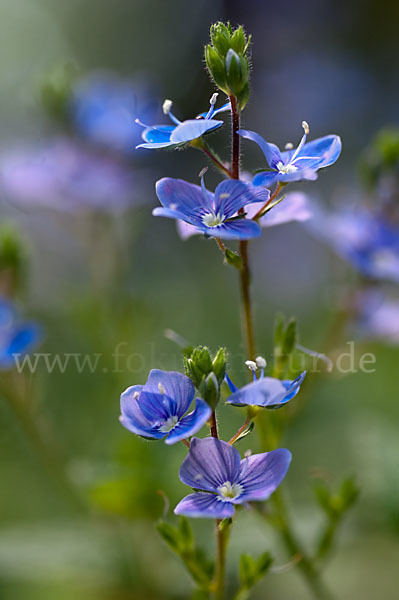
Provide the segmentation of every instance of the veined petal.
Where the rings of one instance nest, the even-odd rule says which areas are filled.
[[[299,165],[297,171],[290,173],[278,173],[278,180],[284,183],[286,183],[303,180],[316,180],[318,177],[316,170],[321,167],[316,165],[312,168],[308,167],[300,168]]]
[[[193,119],[191,120],[187,120],[183,122],[174,129],[170,137],[170,141],[175,144],[188,142],[197,138],[208,132],[212,131],[220,127],[224,124],[223,121],[208,119]]]
[[[193,225],[190,224],[181,219],[180,218],[177,222],[177,228],[179,235],[183,241],[194,235],[197,235],[203,233],[198,228]]]
[[[282,162],[282,155],[278,147],[274,143],[269,143],[257,133],[252,131],[242,129],[237,131],[240,136],[255,142],[261,149],[264,154],[268,164],[272,168],[276,168],[277,163]]]
[[[152,144],[155,143],[170,143],[171,132],[172,133],[176,126],[164,125],[155,125],[146,128],[142,133],[142,137],[144,141]]]
[[[181,418],[177,424],[169,434],[166,440],[166,444],[170,445],[194,435],[208,420],[212,413],[211,409],[205,401],[197,398],[195,410],[189,414]]]
[[[205,212],[209,211],[209,207],[203,194],[200,186],[192,184],[180,179],[168,178],[163,178],[156,182],[156,193],[162,205],[167,208],[177,211],[186,216],[186,220],[193,220],[202,223],[201,217]],[[212,202],[214,194],[208,192],[209,201]]]
[[[165,432],[160,432],[158,428],[150,426],[146,427],[140,425],[132,419],[122,414],[119,418],[120,423],[127,429],[133,433],[141,437],[148,439],[160,439],[165,436]]]
[[[259,501],[266,500],[275,490],[280,484],[284,478],[288,470],[291,460],[291,453],[286,449],[281,448],[267,453],[253,455],[243,459],[241,462],[241,468],[239,477],[236,483],[243,487],[243,493],[236,500],[241,502],[249,501]]]
[[[170,371],[170,372],[157,369],[151,370],[147,381],[143,388],[143,392],[147,392],[155,394],[160,394],[160,387],[165,390],[165,395],[173,400],[176,404],[176,413],[179,418],[187,411],[195,395],[195,389],[193,384],[187,376],[179,372]]]
[[[136,146],[136,149],[142,148],[149,149],[160,149],[172,146],[175,145],[171,142],[162,142],[158,143],[143,143]]]
[[[178,220],[183,221],[187,218],[186,215],[178,211],[167,208],[161,207],[157,207],[152,210],[152,215],[154,216],[158,216],[175,219]]]
[[[217,495],[204,492],[197,492],[187,496],[181,500],[174,510],[174,514],[197,518],[212,518],[220,519],[232,517],[235,511],[234,505],[229,502],[223,502],[219,500]]]
[[[248,405],[255,405],[263,407],[272,407],[280,404],[284,399],[287,393],[286,388],[280,380],[270,377],[265,377],[252,382],[251,382],[229,396],[226,401],[228,403],[239,406]]]
[[[202,439],[194,438],[191,442],[189,453],[181,465],[179,475],[182,482],[191,487],[207,491],[216,492],[218,487],[227,481],[233,482],[237,479],[240,468],[240,455],[237,449],[225,442],[215,438],[208,438]]]
[[[276,183],[279,179],[279,175],[278,171],[274,170],[272,171],[268,171],[257,173],[254,177],[252,183],[255,186],[259,186],[270,187]]]
[[[283,403],[287,402],[297,395],[306,375],[306,371],[303,371],[294,381],[288,380],[283,380],[282,382],[287,391],[287,394],[284,399]]]
[[[306,157],[312,157],[317,165],[318,168],[329,166],[337,160],[342,150],[342,143],[340,137],[336,135],[328,135],[305,144],[294,163],[298,168],[302,168],[302,161],[311,160]],[[291,152],[283,152],[282,155],[284,163],[288,161]],[[311,164],[306,165],[311,168]]]
[[[225,180],[216,187],[215,194],[215,214],[223,214],[227,218],[234,216],[239,210],[249,204],[260,201],[258,195],[253,191],[254,187],[238,180]],[[271,194],[264,190],[264,196],[266,196],[266,201]]]
[[[261,234],[261,230],[259,226],[256,222],[249,219],[242,218],[231,221],[228,221],[217,227],[212,228],[208,227],[203,229],[203,233],[210,236],[218,237],[224,239],[239,239],[244,240],[259,237]]]

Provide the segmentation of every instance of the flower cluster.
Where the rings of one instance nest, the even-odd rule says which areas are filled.
[[[233,516],[236,505],[266,500],[279,485],[286,475],[292,456],[286,448],[246,457],[241,461],[239,451],[233,447],[234,441],[227,442],[213,436],[202,439],[194,437],[205,424],[215,418],[211,408],[202,398],[196,398],[195,387],[190,378],[180,372],[168,372],[155,369],[150,372],[146,385],[135,385],[128,388],[121,396],[121,411],[120,422],[126,429],[146,439],[164,439],[167,445],[183,442],[189,446],[189,451],[180,469],[180,480],[197,491],[183,499],[174,510],[176,514],[194,517],[207,517],[220,519]],[[305,372],[293,381],[283,381],[270,377],[264,377],[266,362],[261,356],[255,361],[247,361],[247,365],[254,373],[254,381],[240,389],[235,386],[227,375],[225,376],[232,393],[227,399],[228,404],[275,408],[284,405],[296,395],[304,378]],[[262,368],[260,378],[256,378],[255,372],[258,367]],[[192,412],[188,412],[191,405],[195,400],[195,407]]]

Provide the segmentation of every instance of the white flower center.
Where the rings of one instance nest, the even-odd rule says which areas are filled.
[[[219,212],[216,216],[214,213],[207,213],[202,217],[202,221],[205,226],[210,227],[217,227],[221,225],[223,223],[224,219],[224,215],[220,215]]]
[[[219,493],[218,499],[223,502],[229,502],[233,499],[237,498],[243,493],[243,488],[240,484],[234,483],[233,484],[229,481],[225,481],[218,489],[218,495]]]
[[[279,172],[283,174],[288,174],[296,172],[299,169],[293,164],[287,163],[289,164],[284,165],[282,161],[279,161],[276,166]]]
[[[176,416],[171,416],[160,426],[159,427],[159,431],[163,433],[169,433],[176,425],[178,421],[178,416],[174,415]]]

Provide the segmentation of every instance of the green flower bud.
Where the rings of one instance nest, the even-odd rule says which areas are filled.
[[[230,96],[232,95],[237,97],[240,111],[246,105],[249,95],[249,64],[247,55],[250,38],[247,39],[242,26],[234,30],[229,23],[226,25],[220,22],[211,26],[210,34],[211,42],[205,48],[205,59],[210,74],[216,85],[225,93]]]
[[[212,369],[212,360],[209,351],[207,347],[198,346],[194,350],[192,354],[191,359],[195,365],[202,373],[206,375],[210,373]]]
[[[227,360],[227,352],[225,348],[220,348],[217,353],[212,362],[212,371],[216,376],[220,385],[221,381],[222,382],[225,376]]]
[[[219,400],[220,394],[220,387],[215,373],[211,372],[202,382],[199,388],[199,390],[203,398],[207,403],[213,410],[215,409]]]
[[[228,94],[224,61],[212,46],[209,45],[205,47],[205,60],[210,74],[214,82],[220,90],[227,94]]]

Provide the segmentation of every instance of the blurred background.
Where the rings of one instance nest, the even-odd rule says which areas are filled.
[[[3,297],[12,300],[12,315],[5,299],[2,344],[12,327],[20,328],[16,351],[34,350],[49,355],[50,365],[41,358],[32,374],[26,367],[20,375],[3,360],[0,393],[0,597],[7,600],[168,598],[190,598],[191,583],[179,562],[159,538],[154,525],[165,509],[161,489],[173,507],[187,491],[176,476],[186,449],[138,439],[119,425],[119,394],[129,385],[145,382],[150,368],[182,369],[181,351],[164,333],[170,328],[194,344],[225,345],[231,353],[230,370],[237,382],[245,382],[236,271],[224,265],[215,245],[197,237],[182,242],[172,221],[152,218],[151,211],[157,204],[153,183],[162,176],[180,177],[195,183],[206,161],[198,151],[158,152],[134,149],[142,134],[135,117],[146,123],[163,122],[162,100],[172,98],[176,117],[189,118],[206,109],[214,89],[203,67],[203,49],[212,22],[219,19],[242,25],[253,35],[251,99],[243,115],[243,125],[280,145],[299,142],[303,118],[310,124],[312,138],[336,132],[343,138],[342,158],[315,181],[292,187],[307,194],[315,218],[265,229],[263,237],[250,245],[258,350],[268,358],[272,351],[272,333],[276,312],[297,316],[301,344],[334,358],[354,341],[355,364],[365,352],[376,356],[373,372],[342,373],[335,369],[308,376],[284,442],[295,457],[286,483],[296,528],[311,547],[324,518],[311,492],[315,472],[334,483],[354,473],[361,491],[358,503],[345,520],[324,577],[338,599],[397,599],[399,460],[397,368],[399,355],[398,235],[372,255],[377,234],[363,237],[382,221],[397,232],[399,188],[399,64],[396,58],[399,4],[390,0],[350,0],[344,4],[312,0],[275,2],[116,0],[0,0],[0,211],[0,286]],[[233,582],[239,552],[273,550],[278,565],[290,560],[269,527],[261,526],[254,514],[242,514],[233,530],[229,562]],[[286,573],[269,575],[254,591],[253,598],[311,598],[295,568]],[[230,437],[242,421],[239,409],[220,407],[221,432]],[[261,168],[264,159],[255,144],[244,144],[243,168]],[[229,126],[210,139],[222,156],[228,158]],[[211,521],[193,524],[203,544],[213,540]],[[239,443],[239,450],[259,449],[255,434]],[[206,176],[209,189],[221,179],[211,168]],[[67,353],[73,357],[65,364],[51,362],[57,354],[64,361]],[[77,364],[75,357],[88,355],[90,364]]]

